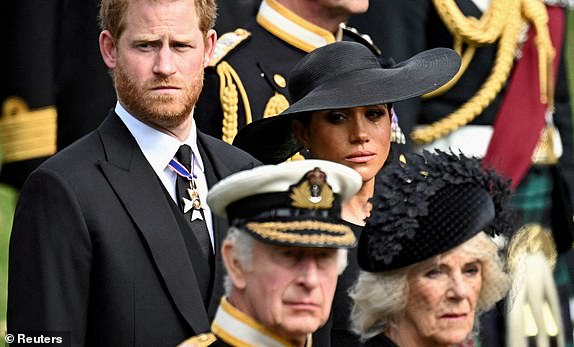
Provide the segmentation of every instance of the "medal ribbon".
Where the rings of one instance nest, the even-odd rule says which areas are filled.
[[[195,186],[194,178],[195,179],[197,179],[197,175],[195,175],[194,170],[195,158],[193,154],[192,155],[191,161],[192,165],[192,169],[190,173],[187,169],[187,168],[174,158],[171,159],[168,165],[169,165],[170,169],[180,176],[185,178],[189,180],[189,181],[193,181],[193,185]]]
[[[195,212],[201,210],[201,201],[197,190],[197,186],[195,180],[197,176],[194,172],[195,162],[195,158],[192,152],[191,163],[192,168],[191,172],[182,164],[178,160],[174,158],[171,159],[168,165],[169,165],[170,169],[180,176],[187,179],[190,184],[190,189],[188,189],[189,199],[184,198],[185,207],[184,208],[184,213],[188,211],[192,206]],[[192,215],[193,220],[196,218]],[[188,208],[188,203],[191,205]],[[203,217],[199,218],[203,220]]]

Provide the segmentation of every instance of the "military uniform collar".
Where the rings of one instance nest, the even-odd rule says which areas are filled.
[[[286,42],[306,52],[310,52],[317,48],[333,42],[341,40],[343,26],[340,26],[336,36],[330,32],[302,18],[289,10],[274,0],[263,0],[260,6],[256,19],[258,24],[274,35]]]
[[[230,304],[225,297],[223,297],[218,308],[217,312],[211,327],[212,332],[220,339],[233,346],[242,347],[294,347],[289,342],[271,332],[253,319],[237,309]],[[306,342],[306,347],[311,347],[311,338]]]

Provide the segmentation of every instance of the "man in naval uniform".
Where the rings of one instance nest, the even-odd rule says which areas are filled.
[[[574,192],[574,151],[572,127],[571,91],[566,80],[565,11],[573,1],[511,0],[507,1],[469,0],[452,1],[448,0],[412,0],[408,1],[380,1],[371,4],[368,12],[350,20],[351,24],[370,34],[385,53],[399,60],[423,50],[435,47],[455,47],[463,58],[463,66],[452,82],[438,92],[413,101],[399,103],[395,105],[408,140],[418,148],[452,150],[484,158],[484,164],[511,178],[514,191],[513,204],[520,212],[523,224],[528,225],[532,236],[541,228],[549,230],[559,254],[556,269],[556,283],[563,300],[563,329],[553,329],[560,326],[560,309],[551,304],[554,323],[540,323],[538,314],[524,316],[536,322],[538,335],[564,336],[567,341],[572,339],[572,329],[569,325],[567,291],[571,286],[566,259],[572,252],[572,210],[568,192]],[[489,331],[483,345],[500,347],[505,339],[502,328],[486,329],[481,331]],[[525,330],[508,326],[508,335]],[[542,284],[541,278],[535,277],[533,283]],[[507,323],[522,323],[522,318]],[[548,257],[548,263],[552,265],[553,257]],[[514,307],[524,307],[515,302]]]
[[[324,346],[313,339],[311,335],[328,320],[329,314],[338,276],[346,267],[347,249],[354,246],[356,241],[353,231],[340,219],[341,203],[355,195],[361,185],[361,178],[355,171],[337,163],[319,160],[304,160],[260,167],[230,176],[212,188],[208,194],[208,203],[214,213],[228,217],[230,228],[221,251],[227,273],[225,282],[226,294],[221,300],[209,333],[196,336],[185,341],[179,346],[237,346],[284,347]]]
[[[372,45],[370,39],[345,26],[344,22],[352,15],[366,11],[369,5],[368,0],[318,1],[264,0],[261,4],[256,18],[244,27],[223,35],[218,41],[214,55],[206,71],[204,88],[198,104],[195,117],[199,128],[206,133],[231,143],[238,129],[254,120],[275,115],[289,106],[286,79],[292,67],[307,53],[318,47],[337,41],[344,40],[358,41],[370,47],[376,54],[380,55],[378,49]]]

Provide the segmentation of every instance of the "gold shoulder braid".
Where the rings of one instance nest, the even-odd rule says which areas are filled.
[[[490,75],[475,95],[457,110],[446,117],[434,123],[415,130],[411,133],[411,139],[418,144],[428,143],[446,135],[472,121],[492,102],[507,80],[514,63],[514,59],[519,43],[519,38],[525,23],[533,24],[537,32],[536,43],[539,54],[539,69],[541,88],[541,102],[549,103],[552,108],[552,63],[554,56],[554,51],[547,26],[548,20],[548,15],[544,4],[538,0],[502,0],[492,1],[490,7],[480,19],[465,16],[459,9],[454,0],[432,0],[439,15],[453,36],[454,40],[453,46],[462,57],[462,65],[460,70],[452,80],[441,88],[422,97],[430,98],[440,95],[455,85],[470,63],[477,47],[498,42],[498,48],[495,60]]]
[[[223,118],[222,137],[223,141],[231,144],[238,131],[238,105],[239,101],[238,92],[240,93],[245,112],[246,124],[250,124],[252,120],[250,104],[244,87],[237,73],[227,62],[224,61],[217,65],[217,71],[220,81],[220,101],[223,112]]]
[[[270,98],[266,105],[263,117],[266,118],[278,115],[280,113],[289,107],[289,103],[285,96],[277,92],[276,91],[274,96]]]
[[[190,338],[184,341],[184,342],[177,346],[178,347],[207,347],[214,343],[216,340],[217,342],[217,337],[212,333],[205,333]]]
[[[215,66],[230,52],[234,49],[242,42],[251,36],[251,33],[244,29],[239,28],[234,31],[223,34],[223,35],[217,40],[213,55],[209,63],[211,67]]]
[[[2,105],[2,112],[0,115],[0,148],[4,154],[3,162],[7,163],[43,157],[53,155],[56,151],[57,123],[57,111],[55,105],[34,110],[30,110],[26,102],[22,98],[13,96],[7,98]]]

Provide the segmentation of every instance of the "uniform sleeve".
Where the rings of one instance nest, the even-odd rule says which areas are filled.
[[[91,243],[84,216],[71,186],[58,175],[45,169],[41,169],[32,174],[23,189],[18,202],[10,241],[7,321],[9,333],[17,333],[21,331],[72,333],[72,345],[83,345],[86,332],[90,284],[91,254]]]
[[[219,139],[222,139],[222,133],[223,111],[221,105],[219,93],[220,83],[217,73],[214,67],[208,67],[205,72],[204,85],[199,99],[194,112],[194,117],[197,127],[203,132]]]

